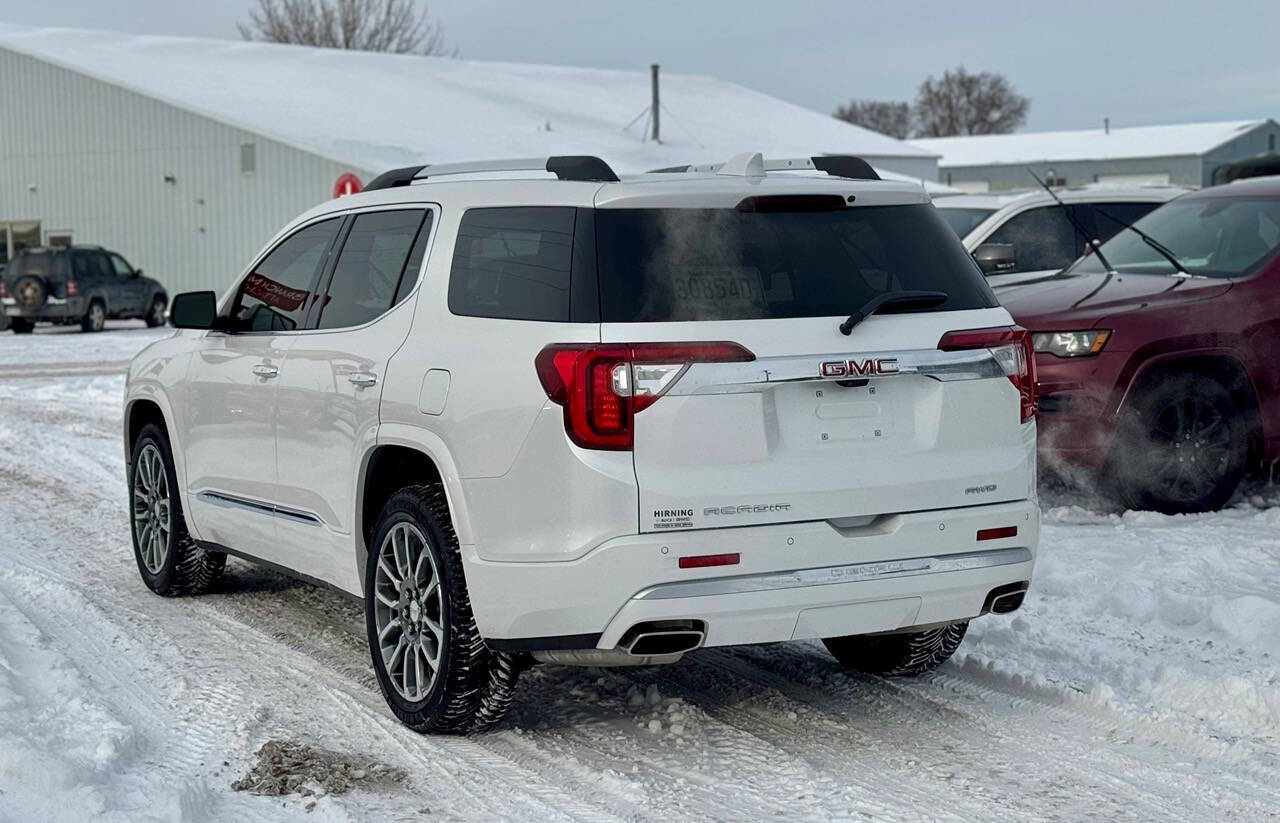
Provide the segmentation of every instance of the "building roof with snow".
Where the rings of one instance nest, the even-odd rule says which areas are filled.
[[[936,168],[930,151],[713,77],[667,73],[661,75],[661,144],[646,139],[650,72],[507,63],[326,49],[276,44],[65,29],[36,29],[0,24],[0,46],[371,172],[406,165],[492,157],[591,154],[600,156],[623,172],[687,162],[714,162],[748,149],[771,155],[856,154],[883,168],[932,179]]]
[[[1029,167],[1063,185],[1080,185],[1098,182],[1164,184],[1199,186],[1212,184],[1215,169],[1263,153],[1275,151],[1280,127],[1274,119],[1262,118],[1250,120],[989,135],[915,139],[912,143],[939,156],[939,180],[972,191],[1024,188],[1035,183],[1025,169]]]
[[[915,145],[938,155],[940,167],[975,166],[1094,160],[1109,160],[1167,156],[1203,155],[1253,130],[1275,122],[1268,119],[1251,120],[1062,131],[915,139]]]

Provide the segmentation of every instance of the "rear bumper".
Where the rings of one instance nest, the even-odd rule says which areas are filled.
[[[1030,580],[1038,541],[1039,509],[1033,500],[886,516],[856,527],[839,528],[826,521],[629,536],[612,540],[574,562],[506,563],[479,560],[472,547],[464,547],[468,585],[477,622],[483,636],[502,649],[592,648],[613,649],[632,626],[653,620],[694,620],[706,623],[706,645],[735,645],[886,631],[971,618],[981,614],[991,589]],[[680,570],[680,556],[739,553],[738,565]],[[1017,526],[1016,536],[978,542],[977,530]]]
[[[50,297],[39,308],[32,310],[22,307],[11,296],[0,301],[3,311],[8,318],[24,319],[35,322],[42,321],[64,321],[79,320],[85,311],[84,298],[78,297],[65,299]]]

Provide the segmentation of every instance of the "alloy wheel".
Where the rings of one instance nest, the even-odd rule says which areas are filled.
[[[100,303],[94,302],[89,308],[90,326],[93,331],[99,331],[103,329],[105,325],[105,310]]]
[[[423,532],[411,522],[399,522],[392,527],[379,547],[373,591],[378,650],[390,682],[400,696],[408,702],[420,702],[430,694],[440,668],[442,651],[446,640],[440,579],[434,555]]]
[[[141,451],[134,471],[133,492],[133,523],[137,543],[143,564],[151,575],[159,574],[167,558],[172,524],[172,509],[170,501],[170,491],[163,461],[158,448],[149,442]]]
[[[1198,499],[1207,494],[1221,481],[1230,467],[1233,444],[1233,436],[1227,410],[1195,394],[1172,399],[1157,411],[1152,420],[1148,435],[1147,467],[1156,487],[1164,490],[1169,498],[1183,501]]]

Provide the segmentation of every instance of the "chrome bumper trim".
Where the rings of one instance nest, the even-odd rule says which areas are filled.
[[[897,371],[891,374],[824,376],[819,373],[820,364],[825,361],[847,361],[851,356],[850,352],[764,358],[746,362],[724,363],[693,363],[667,393],[671,396],[763,392],[783,383],[835,383],[864,380],[882,380],[914,375],[945,382],[1001,378],[1006,376],[1001,366],[988,349],[949,351],[925,349],[857,353],[856,360],[893,359],[897,364]]]
[[[731,577],[684,581],[651,586],[634,596],[634,600],[656,600],[720,595],[786,589],[981,569],[1030,562],[1034,556],[1026,546],[993,550],[816,568]]]

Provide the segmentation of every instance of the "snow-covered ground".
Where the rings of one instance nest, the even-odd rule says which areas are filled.
[[[1109,512],[1103,502],[1045,489],[1046,522],[1033,592],[1019,613],[976,621],[955,660],[918,681],[846,675],[812,642],[698,652],[662,670],[598,670],[540,667],[526,674],[509,719],[492,733],[468,739],[424,738],[401,728],[384,708],[367,661],[360,606],[349,600],[234,560],[215,594],[168,601],[151,595],[139,581],[129,547],[119,426],[123,360],[165,332],[122,323],[105,334],[0,335],[0,820],[254,820],[561,819],[1259,820],[1280,818],[1280,490],[1260,486],[1219,514],[1191,517]],[[296,741],[404,770],[404,779],[362,786],[344,795],[260,797],[231,790],[267,740]]]

